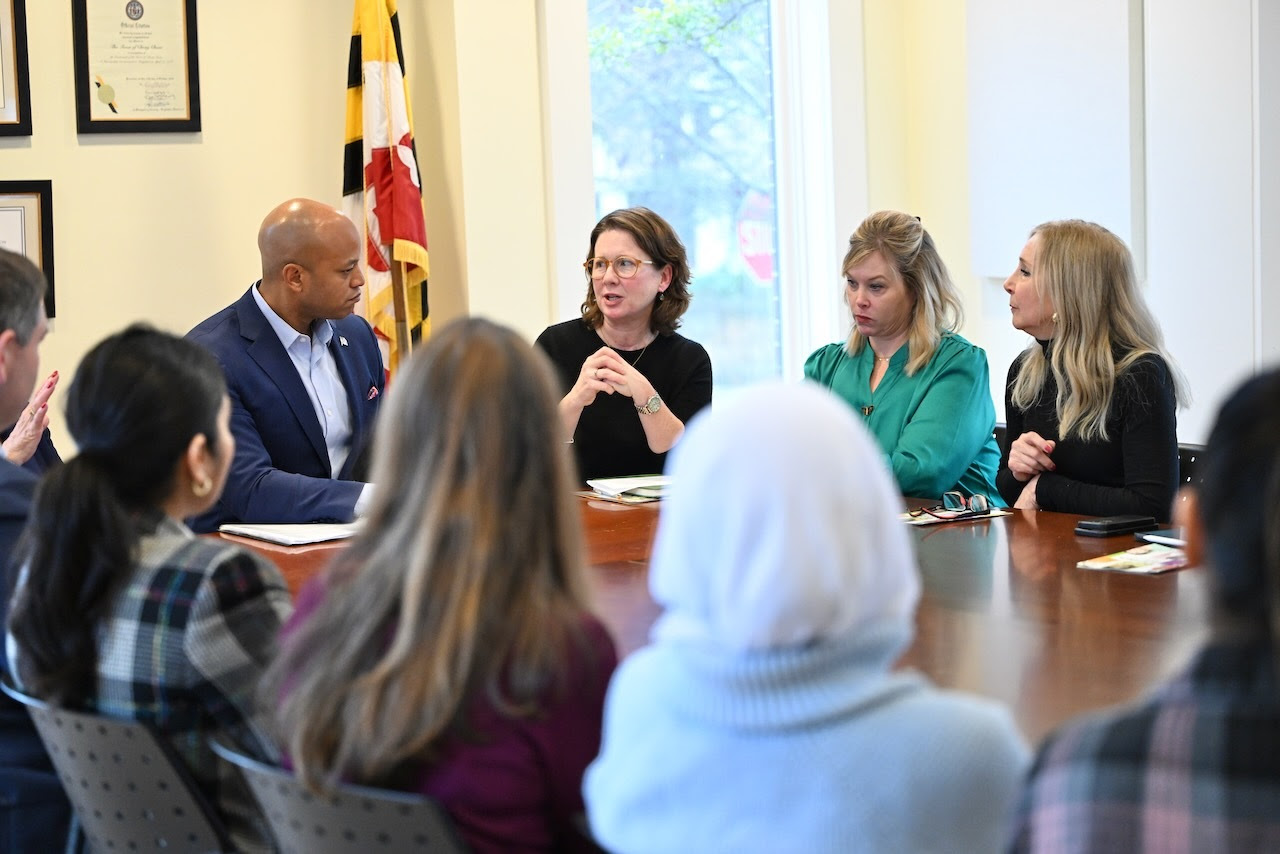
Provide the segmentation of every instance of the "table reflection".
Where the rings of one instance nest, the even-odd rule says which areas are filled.
[[[1196,568],[1152,576],[1075,569],[1077,561],[1127,548],[1134,543],[1132,536],[1097,539],[1074,536],[1073,529],[1080,516],[1016,510],[1010,515],[987,520],[936,525],[912,530],[922,581],[916,639],[900,663],[923,671],[941,686],[969,691],[1007,703],[1025,734],[1033,740],[1078,712],[1133,699],[1184,663],[1204,638],[1207,574]],[[648,592],[648,563],[658,519],[658,505],[626,506],[582,498],[581,506],[591,602],[624,656],[647,643],[649,630],[660,611]],[[340,545],[287,548],[233,538],[262,552],[278,564],[294,592],[332,557]]]

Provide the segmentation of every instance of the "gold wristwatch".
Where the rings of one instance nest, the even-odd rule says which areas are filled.
[[[659,395],[655,393],[644,405],[636,405],[637,412],[643,415],[649,415],[657,413],[662,408],[662,401]]]

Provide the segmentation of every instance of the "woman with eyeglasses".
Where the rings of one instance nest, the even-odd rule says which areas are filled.
[[[675,332],[690,301],[690,274],[685,249],[672,227],[659,215],[643,206],[613,211],[600,220],[592,231],[585,268],[589,280],[581,317],[548,327],[535,342],[554,362],[564,395],[558,407],[567,437],[572,440],[581,479],[661,473],[667,452],[677,443],[688,420],[712,400],[712,365],[704,347]]]
[[[995,482],[1000,452],[994,439],[995,411],[989,387],[989,370],[985,352],[956,333],[962,314],[958,293],[932,239],[917,217],[894,211],[882,211],[869,215],[852,234],[842,266],[845,298],[854,322],[848,340],[819,348],[805,361],[804,376],[829,388],[858,411],[888,457],[900,491],[907,496],[935,499],[949,491],[985,496],[991,504],[1001,504]]]
[[[1012,324],[1035,339],[1010,366],[1006,387],[1006,435],[997,482],[1004,500],[1014,507],[1093,515],[1139,514],[1169,520],[1178,477],[1176,406],[1186,402],[1185,384],[1164,348],[1162,334],[1138,287],[1129,250],[1119,238],[1102,226],[1080,220],[1046,222],[1033,230],[1004,289],[1009,295]]]

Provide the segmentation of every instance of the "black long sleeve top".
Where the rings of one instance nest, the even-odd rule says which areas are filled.
[[[1031,431],[1057,443],[1051,456],[1056,470],[1041,473],[1036,489],[1036,502],[1045,510],[1099,516],[1129,514],[1149,515],[1161,521],[1168,521],[1177,485],[1178,451],[1176,432],[1176,397],[1172,376],[1163,358],[1153,355],[1142,356],[1117,378],[1107,420],[1108,440],[1084,442],[1077,438],[1061,439],[1056,408],[1057,383],[1050,371],[1035,403],[1025,411],[1014,406],[1010,392],[1026,357],[1026,351],[1011,364],[1006,382],[1005,405],[1007,427],[996,484],[1004,500],[1012,507],[1025,485],[1008,470],[1010,444],[1023,434]],[[1048,357],[1050,342],[1040,342]]]

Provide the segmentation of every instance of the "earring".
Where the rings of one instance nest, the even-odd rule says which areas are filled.
[[[200,498],[206,497],[212,490],[213,483],[211,478],[207,477],[199,481],[192,483],[192,491],[194,496]]]
[[[1059,317],[1057,312],[1054,312],[1051,317],[1051,322],[1056,325],[1059,321]]]
[[[662,302],[664,298],[664,292],[659,291],[656,298],[656,302]]]

